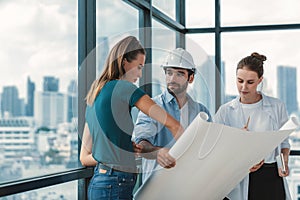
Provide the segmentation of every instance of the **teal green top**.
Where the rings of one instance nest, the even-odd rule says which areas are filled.
[[[131,138],[134,126],[131,115],[131,109],[140,98],[145,95],[145,92],[130,82],[121,80],[114,80],[105,84],[99,94],[96,98],[93,106],[87,106],[86,111],[86,119],[93,141],[92,153],[95,160],[103,163],[134,167],[135,165],[135,160]]]

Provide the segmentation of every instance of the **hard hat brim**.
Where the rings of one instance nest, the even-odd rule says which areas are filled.
[[[194,68],[189,67],[174,65],[161,65],[161,67],[165,69],[166,68],[177,68],[189,70],[195,73],[196,72],[196,68],[192,67]]]

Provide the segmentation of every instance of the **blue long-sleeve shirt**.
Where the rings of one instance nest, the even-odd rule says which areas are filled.
[[[137,143],[141,142],[142,140],[146,140],[152,144],[153,146],[166,147],[170,148],[175,142],[172,133],[164,126],[155,120],[141,112],[139,112],[136,123],[134,128],[133,139],[134,142]],[[152,99],[156,102],[156,103],[164,109],[172,116],[177,120],[180,121],[180,109],[175,97],[168,92],[169,91],[165,91]],[[202,104],[194,101],[191,97],[187,95],[188,101],[187,100],[188,106],[188,124],[190,124],[199,113],[199,112],[203,112],[207,113],[209,117],[208,121],[211,121],[211,116],[208,109]],[[156,165],[155,160],[143,159],[143,170],[145,175],[145,172],[151,172]],[[144,175],[143,179],[144,181],[146,177]]]

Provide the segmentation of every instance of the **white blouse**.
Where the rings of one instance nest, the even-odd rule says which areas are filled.
[[[249,130],[258,132],[261,131],[276,131],[280,129],[288,120],[288,115],[284,103],[278,99],[271,97],[262,94],[262,100],[254,104],[243,104],[239,102],[240,97],[239,96],[235,99],[221,106],[214,117],[214,122],[223,124],[229,126],[238,128],[242,128],[244,127],[249,116],[250,116],[248,127]],[[248,196],[248,186],[249,176],[247,176],[232,190],[228,196],[232,200],[247,200]],[[276,158],[275,158],[280,152],[282,148],[290,148],[289,141],[287,137],[281,144],[265,158],[265,163],[270,163],[275,162]],[[284,180],[285,189],[287,197],[286,199],[290,199],[288,188],[285,178]]]

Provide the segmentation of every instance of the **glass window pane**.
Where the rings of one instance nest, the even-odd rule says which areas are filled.
[[[96,1],[97,5],[97,9],[96,13],[97,17],[96,31],[97,63],[97,78],[101,73],[107,56],[110,49],[120,40],[129,35],[134,35],[132,36],[138,37],[139,33],[138,24],[138,10],[134,8],[128,4],[120,0],[116,1],[106,0],[100,0]]]
[[[205,51],[207,55],[214,56],[215,52],[215,39],[214,34],[210,33],[202,33],[200,34],[190,34],[186,35],[186,44],[187,48],[189,48],[195,45],[202,49],[202,51]]]
[[[271,31],[253,32],[231,33],[222,33],[222,58],[225,62],[226,78],[226,94],[237,94],[235,83],[235,71],[238,61],[244,57],[249,55],[253,52],[257,52],[265,55],[267,58],[264,69],[265,69],[264,78],[269,84],[265,83],[263,89],[271,95],[277,97],[278,97],[278,92],[277,84],[282,80],[277,80],[277,72],[278,66],[291,66],[299,68],[298,56],[300,53],[300,48],[293,44],[298,44],[300,40],[298,36],[299,31],[291,30],[286,31]],[[289,89],[286,84],[284,89]],[[299,81],[294,83],[299,85]],[[298,94],[296,101],[299,97],[299,91]],[[300,73],[298,69],[296,73]],[[235,48],[239,46],[242,48]]]
[[[222,26],[251,25],[279,24],[299,23],[300,19],[299,10],[300,4],[300,0],[290,0],[286,1],[278,0],[263,0],[265,1],[257,0],[246,0],[242,1],[229,0],[225,1],[220,1],[221,13],[221,22]]]
[[[1,69],[0,82],[0,169],[0,182],[9,181],[52,173],[65,170],[69,167],[77,167],[77,100],[77,18],[77,1],[60,1],[46,0],[42,1],[36,0],[29,1],[3,0],[0,4],[0,20],[2,28],[0,35],[0,41],[1,45],[0,54]]]
[[[175,10],[175,6],[176,0],[152,0],[152,2],[153,6],[162,12],[167,15],[171,18],[175,20],[176,20]]]
[[[153,27],[152,38],[153,39],[152,44],[152,95],[155,96],[161,93],[165,88],[165,77],[164,72],[161,66],[165,60],[169,52],[170,51],[176,48],[176,36],[175,32],[165,27],[161,24],[155,20],[152,20]]]
[[[295,114],[299,117],[299,99],[300,91],[298,91],[298,87],[300,84],[299,74],[300,76],[300,68],[299,63],[300,49],[297,45],[300,41],[299,37],[300,31],[298,30],[289,30],[287,31],[275,31],[236,33],[224,33],[222,36],[222,58],[225,63],[225,69],[226,77],[225,81],[226,85],[226,95],[237,95],[237,90],[235,84],[235,74],[236,66],[240,59],[251,54],[253,52],[257,52],[264,55],[268,58],[264,63],[264,80],[261,89],[265,94],[277,97],[286,103],[286,107],[290,115]],[[292,149],[300,149],[299,136],[300,132],[296,131],[291,138]],[[242,48],[235,48],[239,46]]]
[[[195,28],[212,27],[214,26],[215,16],[215,10],[214,3],[215,1],[206,0],[206,1],[186,0],[186,27],[191,28]]]
[[[300,67],[299,63],[300,49],[298,45],[300,42],[299,36],[300,32],[299,30],[288,30],[284,31],[270,31],[254,32],[232,33],[226,33],[222,34],[222,60],[224,60],[226,77],[225,81],[226,87],[226,94],[228,97],[238,95],[235,82],[236,65],[242,58],[249,55],[253,52],[257,52],[264,55],[268,58],[264,63],[264,79],[260,89],[266,94],[276,97],[285,102],[289,114],[294,114],[299,117],[299,98],[300,92],[298,87],[300,84],[299,79]],[[300,196],[297,192],[300,181],[300,175],[299,166],[300,160],[299,156],[290,156],[289,166],[290,170],[290,174],[287,178],[289,183],[292,199],[296,199]],[[298,129],[290,135],[291,150],[300,150],[300,130]]]
[[[192,54],[195,64],[197,67],[197,71],[194,82],[191,86],[191,88],[194,88],[194,94],[193,96],[195,100],[202,103],[209,109],[211,113],[215,113],[215,73],[217,69],[215,65],[214,50],[214,34],[191,34],[186,36],[186,46],[188,51]]]
[[[300,197],[300,170],[299,172],[300,157],[298,156],[290,156],[289,159],[289,167],[290,175],[286,177],[287,179],[288,184],[291,195],[291,199],[299,199]]]

